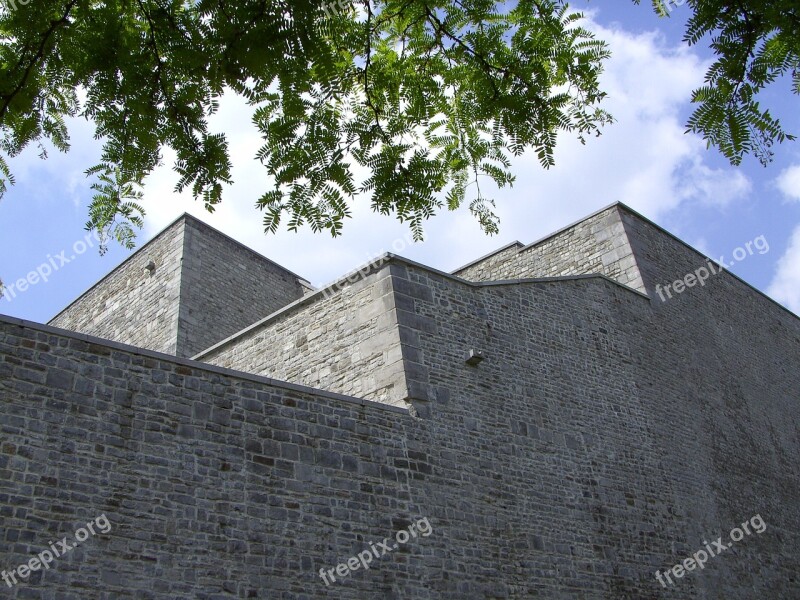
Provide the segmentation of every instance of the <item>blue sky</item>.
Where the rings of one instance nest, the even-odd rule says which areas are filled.
[[[190,212],[320,286],[387,250],[448,271],[514,240],[529,243],[614,201],[623,201],[711,257],[730,257],[734,249],[764,235],[770,251],[749,256],[729,270],[800,314],[800,143],[790,143],[777,147],[775,161],[767,169],[751,158],[735,169],[697,137],[684,134],[684,125],[691,111],[690,91],[699,85],[711,56],[705,45],[689,48],[680,41],[689,8],[676,5],[669,20],[657,18],[647,0],[638,6],[630,2],[577,2],[573,7],[589,10],[590,26],[612,46],[602,84],[609,93],[607,107],[618,121],[586,146],[565,136],[560,137],[555,169],[543,170],[532,153],[513,161],[517,180],[513,188],[495,192],[502,233],[491,238],[483,234],[465,207],[455,212],[442,212],[426,224],[426,242],[412,245],[408,229],[393,218],[371,214],[366,199],[357,202],[340,238],[308,232],[264,234],[254,200],[270,186],[264,171],[253,158],[261,140],[250,122],[251,110],[237,97],[225,97],[211,127],[228,134],[233,156],[235,181],[215,214],[208,214],[188,196],[175,194],[171,155],[165,151],[165,164],[148,179],[145,192],[146,224],[137,241],[140,246],[183,212]],[[96,162],[100,152],[92,124],[76,119],[71,123],[72,149],[67,156],[52,150],[47,161],[40,160],[33,148],[10,162],[17,180],[0,203],[0,277],[9,285],[47,263],[53,273],[12,297],[0,298],[0,313],[45,323],[131,253],[114,244],[102,258],[94,247],[80,253],[91,192],[83,171]],[[787,81],[772,90],[767,100],[790,132],[800,133],[799,97],[791,95]]]

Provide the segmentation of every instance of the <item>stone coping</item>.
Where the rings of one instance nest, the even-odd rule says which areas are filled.
[[[101,338],[0,314],[0,323],[30,329],[44,333],[55,335],[99,345],[112,349],[132,354],[155,359],[190,368],[280,388],[286,390],[310,394],[324,398],[356,404],[366,407],[382,409],[401,414],[410,415],[409,409],[301,385],[208,364],[191,359],[186,359]]]

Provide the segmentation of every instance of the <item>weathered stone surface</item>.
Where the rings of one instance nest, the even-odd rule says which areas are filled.
[[[309,289],[308,284],[287,270],[189,215],[184,215],[53,319],[50,324],[79,332],[183,357],[190,357],[303,296]],[[156,266],[151,275],[143,268],[151,260]]]
[[[177,338],[179,311],[181,261],[185,228],[185,222],[181,219],[172,224],[163,234],[153,239],[49,322],[55,326],[170,354],[178,354]],[[156,264],[155,271],[151,274],[143,269],[151,260]]]
[[[14,568],[97,515],[106,514],[113,530],[93,538],[15,588],[0,587],[10,598],[216,598],[610,598],[800,598],[798,537],[800,320],[726,272],[663,303],[653,290],[704,265],[704,257],[619,205],[555,236],[584,248],[570,256],[526,260],[542,249],[512,246],[480,263],[504,278],[581,274],[571,279],[517,282],[469,281],[391,257],[333,291],[312,294],[207,353],[202,360],[327,388],[322,391],[135,349],[17,320],[0,317],[0,570]],[[434,530],[326,588],[319,575],[424,516]],[[767,526],[664,589],[654,578],[758,513]],[[635,269],[640,293],[585,270],[594,269],[619,281],[623,269]],[[470,348],[482,349],[485,359],[475,367],[463,359]]]
[[[353,281],[341,280],[334,292],[320,291],[198,356],[204,362],[255,374],[263,375],[339,393],[353,395],[405,407],[408,394],[404,384],[402,356],[393,299],[389,263],[365,272]]]
[[[620,205],[614,205],[595,214],[570,227],[564,229],[528,246],[517,243],[457,270],[453,274],[471,281],[494,281],[514,279],[552,277],[585,274],[601,274],[639,291],[645,291],[634,254],[624,230],[623,217],[626,209]]]

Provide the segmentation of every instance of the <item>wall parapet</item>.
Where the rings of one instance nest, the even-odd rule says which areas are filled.
[[[386,404],[366,399],[307,386],[198,361],[194,359],[184,358],[118,342],[60,328],[0,314],[0,326],[10,325],[76,340],[103,347],[174,364],[215,374],[234,377],[248,381],[265,384],[295,392],[310,393],[321,397],[348,402],[367,407],[375,407],[392,412],[409,415],[409,409]]]

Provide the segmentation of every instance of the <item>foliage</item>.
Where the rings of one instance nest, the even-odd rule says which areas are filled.
[[[701,134],[710,146],[716,146],[732,164],[739,165],[745,155],[752,154],[765,166],[773,159],[773,144],[795,139],[767,109],[761,106],[758,96],[768,85],[787,77],[793,93],[800,94],[800,6],[796,0],[738,0],[734,2],[718,0],[686,0],[693,13],[688,22],[684,39],[690,45],[698,44],[708,36],[716,59],[706,74],[704,85],[693,92],[691,101],[698,104],[687,124],[687,131]],[[674,13],[675,7],[664,0],[653,0],[654,10],[664,17]]]
[[[563,0],[519,0],[511,4],[490,0],[358,0],[354,3],[299,0],[7,0],[0,10],[0,196],[14,180],[8,160],[33,143],[44,157],[48,143],[62,152],[70,148],[66,118],[80,116],[92,121],[104,146],[100,163],[86,170],[95,179],[87,226],[130,247],[143,212],[138,202],[145,177],[160,163],[164,147],[176,152],[177,191],[188,189],[212,212],[231,180],[230,152],[225,134],[210,132],[208,121],[226,90],[244,96],[253,107],[253,123],[265,141],[257,155],[270,179],[258,202],[267,231],[304,226],[338,235],[356,197],[367,197],[374,210],[408,222],[417,237],[423,221],[444,206],[453,210],[466,203],[487,233],[498,231],[492,199],[483,195],[480,184],[486,177],[500,187],[514,183],[509,159],[533,148],[543,168],[552,167],[558,134],[566,132],[585,140],[610,122],[598,81],[609,48],[587,31]],[[737,165],[750,152],[767,164],[774,143],[794,139],[757,99],[770,83],[790,78],[793,93],[800,93],[798,11],[795,0],[755,1],[685,0],[692,12],[685,39],[695,45],[708,37],[717,59],[692,99],[698,106],[687,125]],[[668,16],[676,0],[651,0],[658,14]]]
[[[311,0],[91,0],[11,0],[0,12],[0,186],[12,182],[7,160],[31,144],[50,143],[63,152],[70,146],[65,118],[80,115],[94,122],[104,144],[101,162],[86,172],[98,176],[87,225],[130,246],[141,209],[136,201],[144,179],[159,163],[165,146],[176,151],[177,190],[189,189],[212,211],[232,173],[226,136],[209,132],[208,117],[217,110],[220,96],[228,89],[245,97],[253,106],[254,122],[265,142],[257,155],[275,184],[259,198],[266,230],[275,231],[284,221],[290,230],[305,225],[338,235],[356,194],[366,194],[374,210],[407,221],[416,235],[421,236],[421,223],[445,203],[452,210],[466,201],[486,232],[498,231],[491,199],[482,195],[479,180],[486,176],[500,186],[512,184],[509,158],[533,147],[542,166],[551,167],[557,134],[569,131],[584,140],[612,118],[598,106],[603,98],[597,82],[608,48],[580,26],[580,16],[558,1],[520,0],[512,7],[490,0],[363,0],[354,4],[323,5]]]

